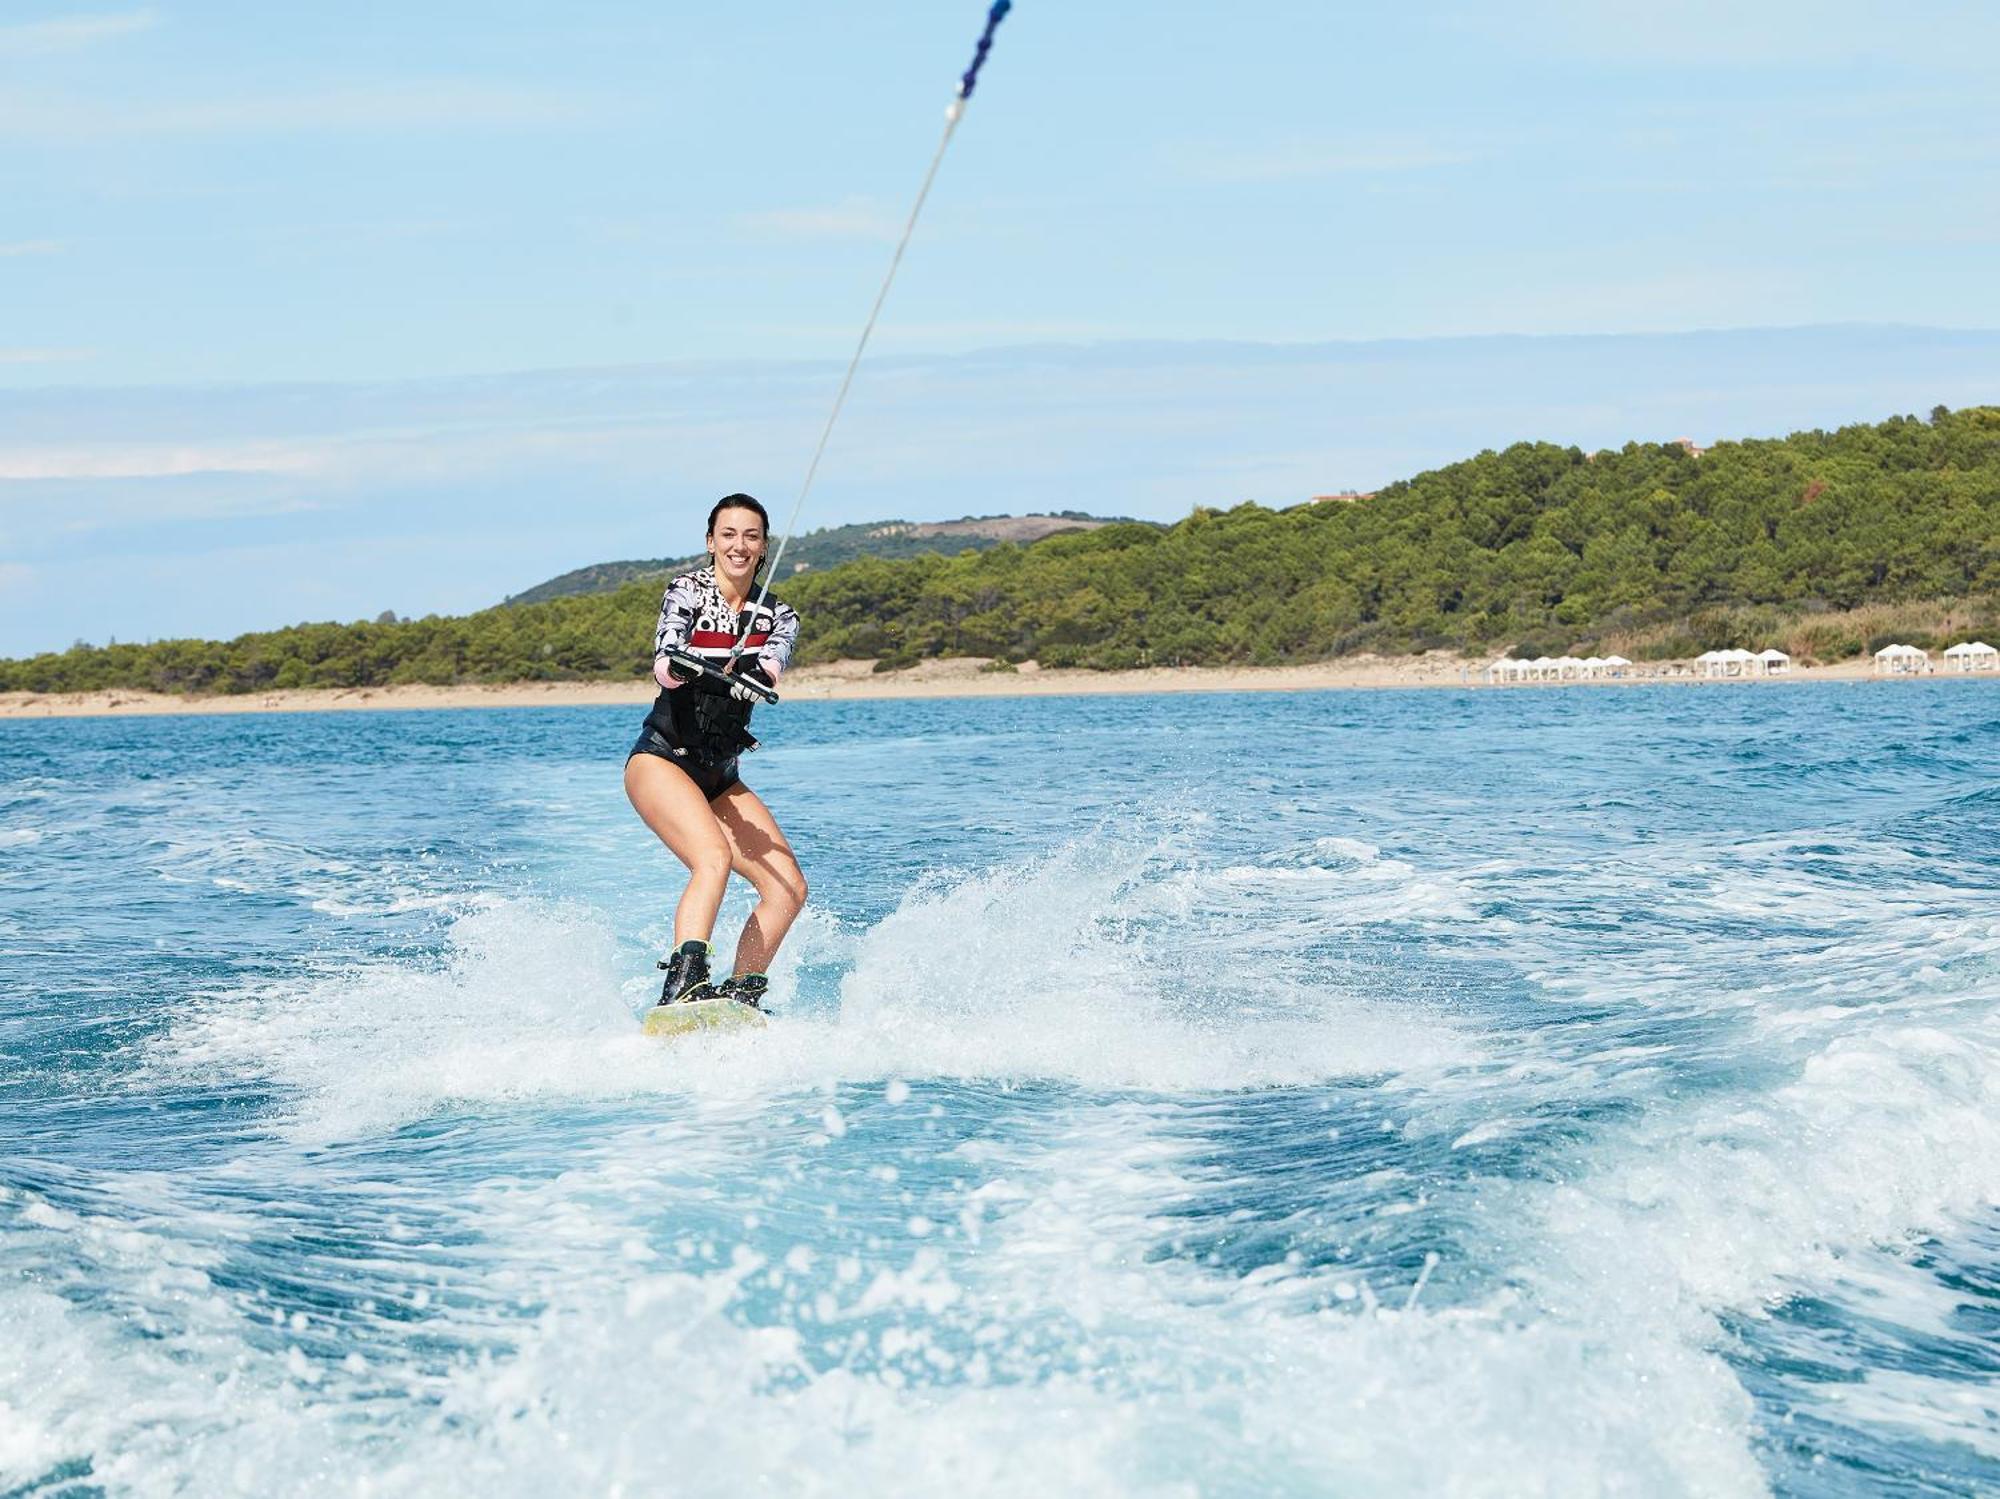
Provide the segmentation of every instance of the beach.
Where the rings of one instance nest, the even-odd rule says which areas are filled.
[[[797,668],[786,676],[782,693],[797,700],[923,699],[1205,692],[1278,692],[1448,688],[1508,691],[1674,684],[1722,688],[1836,680],[1992,680],[1991,675],[1948,673],[1879,678],[1866,660],[1804,668],[1774,677],[1707,678],[1685,662],[1649,663],[1622,677],[1490,686],[1485,675],[1488,661],[1435,652],[1418,657],[1360,656],[1304,665],[1272,667],[1157,667],[1120,671],[1039,668],[1032,663],[1001,670],[981,658],[939,658],[896,672],[877,672],[869,660],[851,660]],[[628,682],[585,681],[290,689],[227,695],[192,695],[109,689],[87,693],[0,693],[0,718],[129,716],[340,711],[643,705],[655,692],[650,678]]]

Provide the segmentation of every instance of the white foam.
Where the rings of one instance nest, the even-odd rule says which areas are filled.
[[[705,1202],[739,1140],[677,1121],[624,1128],[552,1180],[470,1188],[460,1210],[482,1241],[472,1262],[434,1261],[453,1308],[408,1298],[468,1352],[428,1368],[403,1338],[370,1357],[309,1352],[312,1324],[273,1332],[225,1287],[184,1266],[149,1340],[51,1296],[5,1292],[8,1320],[34,1335],[35,1358],[0,1359],[0,1399],[26,1411],[9,1479],[88,1456],[100,1481],[131,1493],[541,1494],[666,1488],[688,1495],[735,1493],[758,1482],[793,1492],[1186,1494],[1228,1490],[1249,1473],[1265,1493],[1757,1493],[1745,1398],[1697,1354],[1668,1345],[1640,1364],[1607,1357],[1606,1328],[1524,1321],[1504,1307],[1396,1312],[1352,1271],[1247,1276],[1152,1252],[1171,1230],[1170,1211],[1207,1187],[1185,1114],[1165,1101],[1084,1104],[1016,1139],[988,1139],[957,1152],[966,1180],[959,1218],[851,1261],[706,1245],[665,1252],[643,1237],[650,1220]],[[167,1236],[126,1229],[116,1250],[92,1249],[92,1283],[119,1299],[145,1283],[149,1264],[185,1256]],[[1333,1274],[1356,1292],[1336,1310],[1313,1310],[1307,1294]],[[41,1231],[74,1237],[98,1226],[57,1213]]]
[[[610,922],[587,907],[503,899],[458,916],[442,962],[382,961],[218,994],[173,1019],[151,1058],[163,1075],[277,1084],[279,1129],[297,1142],[370,1141],[408,1121],[465,1108],[638,1098],[645,1123],[593,1133],[554,1178],[466,1187],[450,1207],[479,1254],[409,1288],[409,1304],[475,1352],[442,1368],[421,1362],[405,1330],[356,1366],[261,1336],[200,1260],[43,1203],[22,1209],[24,1232],[94,1241],[88,1278],[147,1310],[157,1341],[135,1344],[114,1313],[0,1291],[0,1317],[37,1339],[38,1361],[0,1355],[0,1427],[15,1418],[21,1474],[84,1454],[131,1492],[740,1492],[748,1479],[802,1493],[1199,1493],[1254,1483],[1260,1493],[1760,1493],[1751,1403],[1724,1357],[1723,1315],[1749,1316],[1803,1286],[1839,1295],[1864,1265],[1882,1296],[1922,1280],[1895,1256],[2000,1199],[2000,1047],[1989,984],[2000,922],[1933,919],[1904,900],[1868,904],[1866,930],[1842,930],[1844,885],[1773,879],[1792,937],[1769,943],[1754,930],[1760,863],[1662,851],[1651,897],[1712,944],[1606,943],[1528,910],[1505,922],[1474,916],[1499,866],[1458,874],[1324,839],[1216,874],[1169,850],[1097,845],[923,888],[865,931],[811,913],[777,978],[783,1000],[807,968],[847,971],[764,1033],[661,1046],[636,1034],[646,977]],[[1502,1152],[1584,1105],[1625,1102],[1629,1114],[1582,1125],[1559,1170],[1481,1181],[1463,1232],[1486,1282],[1470,1292],[1443,1276],[1408,1313],[1409,1284],[1292,1260],[1214,1266],[1171,1252],[1179,1213],[1225,1187],[1202,1162],[1201,1106],[1217,1093],[1360,1077],[1396,1078],[1393,1139]],[[1249,1006],[1212,978],[1299,947],[1327,926],[1429,920],[1435,913],[1561,993],[1674,1035],[1672,1048],[1564,1030],[1481,1037],[1415,1006],[1393,1013],[1358,1002],[1306,968],[1286,969]],[[1055,1083],[1030,1111],[955,1150],[952,1184],[916,1201],[888,1161],[870,1161],[865,1252],[753,1252],[754,1218],[841,1210],[805,1161],[869,1161],[857,1086],[915,1110],[926,1082]],[[1946,1381],[1875,1372],[1844,1398],[1855,1418],[1950,1435],[1986,1411]],[[1368,1217],[1433,1230],[1415,1167],[1367,1179]],[[1663,1056],[1728,1050],[1746,1079],[1682,1096],[1658,1087]],[[323,1163],[279,1155],[263,1195]]]
[[[1158,918],[1160,903],[1183,899],[1182,878],[1129,880],[1078,849],[1016,869],[926,888],[858,938],[823,918],[803,924],[775,977],[780,1003],[802,964],[851,960],[833,1014],[802,1007],[762,1032],[663,1043],[640,1036],[634,1013],[649,998],[607,921],[583,907],[496,900],[455,919],[442,963],[385,962],[213,996],[178,1018],[150,1055],[166,1074],[267,1078],[289,1090],[285,1126],[296,1138],[337,1139],[380,1132],[448,1105],[659,1094],[751,1097],[828,1082],[921,1078],[1051,1080],[1092,1087],[1175,1090],[1253,1088],[1437,1067],[1469,1056],[1469,1042],[1432,1018],[1403,1017],[1299,982],[1260,987],[1252,1005],[1227,989],[1188,981],[1188,954],[1126,927]]]

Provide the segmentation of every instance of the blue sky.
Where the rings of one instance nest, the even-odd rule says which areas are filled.
[[[0,10],[0,652],[360,614],[469,607],[601,556],[677,553],[716,488],[754,487],[784,502],[983,15],[975,4],[687,6],[654,3],[65,6],[13,0]],[[812,522],[1014,508],[1059,497],[1167,518],[1201,499],[1287,501],[1459,456],[1465,441],[1746,435],[2000,397],[1994,340],[1928,342],[1851,324],[2000,329],[2000,9],[1981,4],[1589,3],[1087,7],[1020,0],[958,140],[879,337],[887,361],[864,376]],[[1635,334],[1808,327],[1716,345],[1617,340]],[[1316,346],[1290,387],[1244,345]],[[1347,380],[1380,341],[1420,341],[1378,382]],[[1146,359],[1092,353],[1143,341]]]

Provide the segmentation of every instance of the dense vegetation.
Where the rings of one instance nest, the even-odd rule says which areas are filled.
[[[967,517],[949,534],[923,533],[905,521],[879,521],[821,528],[802,533],[791,541],[781,562],[786,576],[805,570],[822,571],[863,556],[891,559],[985,549],[1002,544],[1001,532],[1018,523],[1017,517]],[[693,556],[672,559],[624,560],[593,564],[558,575],[502,601],[513,606],[580,594],[612,591],[629,583],[643,581],[663,586],[666,579],[704,559]],[[1079,511],[1062,511],[1055,517],[1091,525],[1103,520]],[[983,520],[998,522],[992,535],[956,529],[978,525]]]
[[[895,665],[942,653],[1111,668],[1146,663],[1270,663],[1442,647],[1546,653],[1601,647],[1661,658],[1716,646],[1785,643],[1798,655],[1834,660],[1921,626],[2000,635],[2000,408],[1913,418],[1716,447],[1700,458],[1676,445],[1635,444],[1599,454],[1526,443],[1427,473],[1357,503],[1199,511],[1170,529],[1130,524],[948,557],[866,558],[787,581],[782,592],[806,615],[805,660],[862,655]],[[237,692],[274,687],[644,675],[658,585],[636,582],[613,592],[416,621],[303,625],[222,642],[180,641],[88,648],[0,664],[0,690],[72,690],[107,687]]]

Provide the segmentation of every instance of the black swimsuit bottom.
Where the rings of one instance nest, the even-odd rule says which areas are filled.
[[[740,782],[737,757],[733,756],[718,765],[704,766],[697,762],[683,750],[676,747],[655,729],[647,727],[628,754],[628,761],[634,755],[645,754],[663,758],[686,773],[707,800],[712,801]]]

